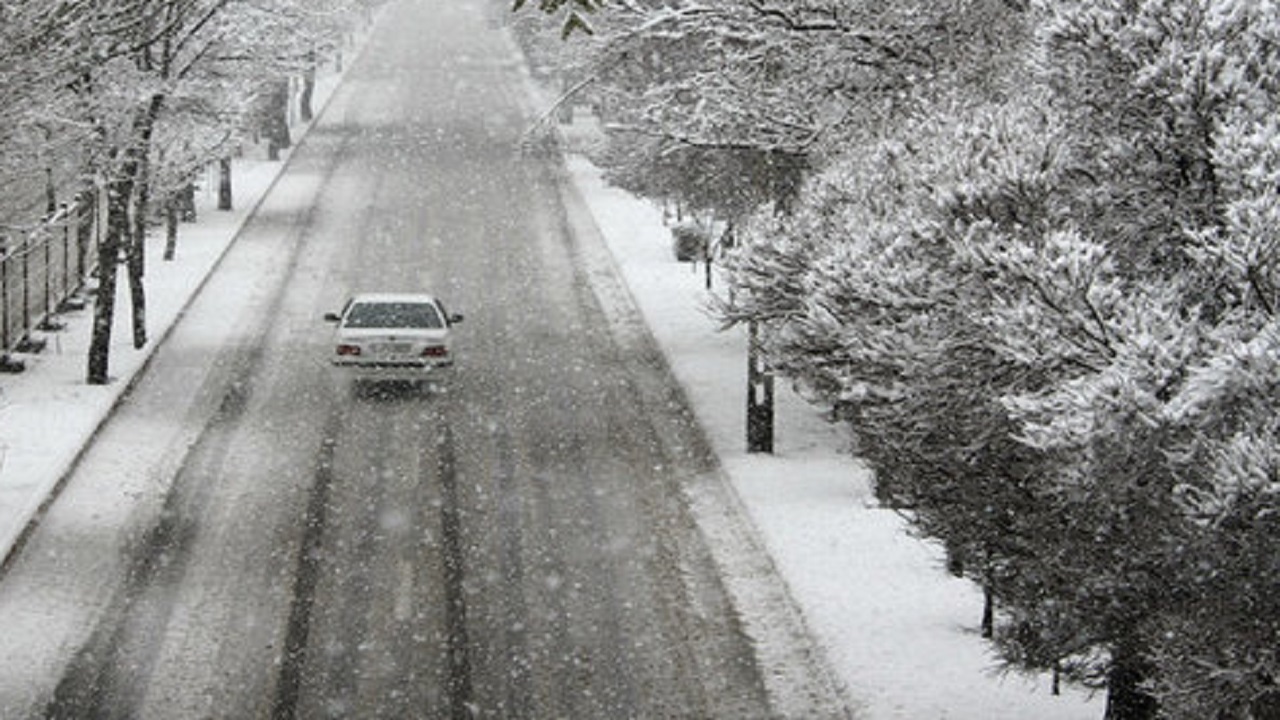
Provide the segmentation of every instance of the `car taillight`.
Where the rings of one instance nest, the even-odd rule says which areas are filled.
[[[336,350],[336,354],[340,356],[357,356],[361,355],[361,350],[360,346],[351,344],[338,344]]]
[[[432,357],[439,358],[448,356],[448,349],[444,346],[428,346],[423,350],[422,355],[424,357]]]

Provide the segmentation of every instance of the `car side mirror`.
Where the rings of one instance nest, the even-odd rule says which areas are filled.
[[[339,314],[333,312],[329,312],[324,314],[324,320],[328,322],[340,322],[341,318]]]
[[[460,323],[463,321],[464,317],[462,314],[457,313],[453,313],[448,316],[448,321],[450,325]]]

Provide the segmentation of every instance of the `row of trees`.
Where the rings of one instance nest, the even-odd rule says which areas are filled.
[[[725,323],[761,322],[772,365],[848,416],[874,469],[879,497],[949,549],[953,568],[983,584],[997,608],[987,629],[1011,669],[1046,670],[1108,691],[1107,717],[1119,719],[1280,718],[1280,182],[1280,8],[1274,0],[936,0],[932,2],[631,0],[591,16],[592,5],[546,2],[543,9],[591,29],[564,54],[584,78],[611,136],[604,162],[616,182],[643,194],[710,210],[736,225],[742,244],[731,262],[733,299],[718,309]]]
[[[287,127],[280,119],[290,77],[312,79],[317,60],[337,53],[345,35],[374,0],[34,0],[0,4],[0,187],[12,201],[5,204],[5,224],[21,226],[39,220],[38,209],[19,201],[37,194],[47,213],[61,203],[75,204],[85,217],[103,217],[97,260],[98,289],[87,377],[90,383],[107,383],[117,268],[122,260],[127,270],[134,317],[134,344],[146,343],[143,240],[147,223],[163,210],[174,234],[178,209],[200,171],[213,161],[225,162],[254,134],[266,132],[274,148],[288,144]]]

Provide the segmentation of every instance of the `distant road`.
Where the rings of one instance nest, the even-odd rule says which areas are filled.
[[[714,465],[683,411],[637,380],[636,367],[661,375],[661,362],[619,347],[580,267],[550,161],[518,155],[525,124],[519,68],[501,34],[486,25],[481,1],[404,0],[394,3],[272,194],[116,417],[109,424],[4,580],[0,608],[35,593],[60,600],[24,615],[25,631],[59,645],[66,659],[53,678],[3,682],[0,708],[56,717],[135,718],[771,718],[757,663],[680,493],[682,481]],[[467,319],[455,330],[459,368],[452,387],[429,393],[354,394],[328,377],[324,315],[353,290],[434,290]],[[111,544],[111,530],[86,522],[109,470],[148,437],[148,427],[182,428],[146,481],[174,485],[163,505],[139,508],[127,544]],[[31,664],[57,664],[58,651],[36,653]]]

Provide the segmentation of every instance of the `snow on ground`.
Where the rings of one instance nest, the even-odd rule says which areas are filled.
[[[762,541],[838,677],[869,720],[1022,720],[1083,720],[1102,717],[1102,699],[1069,689],[1059,698],[1049,694],[1047,679],[993,675],[993,660],[977,633],[982,598],[971,584],[947,575],[936,547],[909,536],[898,516],[875,507],[868,473],[847,450],[848,440],[841,426],[831,424],[779,382],[774,455],[749,455],[744,451],[746,342],[739,331],[717,332],[707,312],[703,275],[673,260],[669,232],[658,209],[604,184],[595,168],[578,156],[568,157],[568,168],[602,231],[628,286],[686,391]],[[236,212],[212,211],[214,182],[205,182],[198,224],[183,226],[177,261],[162,264],[158,243],[149,250],[153,265],[148,277],[151,343],[141,352],[131,349],[124,312],[114,332],[112,385],[90,388],[83,381],[89,334],[89,309],[67,315],[68,329],[49,335],[46,352],[27,357],[28,371],[0,378],[0,556],[7,554],[22,530],[161,340],[277,175],[282,164],[249,159],[235,163]],[[318,104],[333,91],[334,78],[327,78],[318,89]]]

